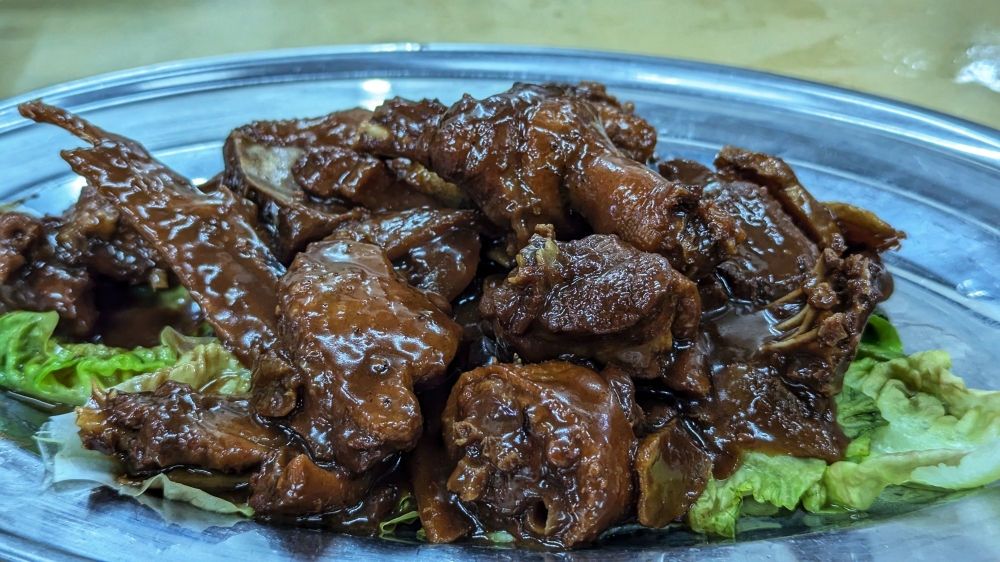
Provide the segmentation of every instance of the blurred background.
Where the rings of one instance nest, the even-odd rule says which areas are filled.
[[[582,0],[421,1],[409,0],[0,0],[0,99],[77,78],[169,60],[270,49],[337,44],[392,42],[448,42],[524,44],[607,50],[685,58],[756,69],[834,84],[901,100],[1000,128],[1000,0],[694,0],[681,2]]]

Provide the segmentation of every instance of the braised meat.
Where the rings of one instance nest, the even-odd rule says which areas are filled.
[[[674,459],[668,464],[691,485],[704,486],[701,475],[707,458],[715,478],[725,478],[738,467],[743,451],[754,450],[839,461],[848,442],[835,420],[833,397],[839,390],[840,378],[853,355],[866,322],[876,305],[891,294],[891,281],[874,250],[887,248],[901,236],[881,221],[833,204],[845,217],[838,220],[852,229],[853,253],[849,252],[833,214],[810,195],[783,161],[774,157],[726,146],[716,159],[717,173],[693,162],[678,160],[659,164],[664,176],[697,185],[734,219],[746,236],[734,255],[715,269],[723,290],[722,305],[702,320],[700,337],[693,344],[704,349],[710,368],[710,393],[694,401],[665,396],[649,387],[637,390],[651,435],[644,441],[640,456]],[[640,521],[651,526],[664,525],[680,513],[673,510],[650,512],[641,499],[650,477],[640,472]],[[674,458],[657,452],[651,437],[675,424],[669,439]],[[693,430],[700,449],[691,449],[686,437]],[[670,504],[686,503],[675,497]]]
[[[742,179],[766,187],[774,197],[780,201],[786,212],[792,215],[802,229],[822,248],[830,246],[834,241],[834,237],[842,234],[831,212],[820,203],[803,187],[790,167],[782,160],[774,156],[755,152],[726,145],[716,156],[715,165],[719,174],[728,179]]]
[[[637,402],[635,385],[628,372],[612,362],[606,366],[600,373],[601,377],[605,380],[617,400],[629,423],[637,433],[640,433],[646,416]]]
[[[563,362],[548,362],[530,365],[492,365],[465,372],[455,385],[442,417],[444,441],[449,455],[457,464],[448,481],[448,487],[486,530],[505,530],[521,541],[558,546],[571,546],[592,541],[604,529],[627,515],[633,499],[634,489],[631,465],[636,442],[628,421],[608,385],[595,371]]]
[[[833,395],[841,390],[837,376],[844,371],[848,362],[852,360],[864,328],[876,305],[889,297],[893,289],[891,277],[877,255],[862,253],[845,255],[845,245],[837,236],[832,246],[824,250],[811,276],[800,288],[788,293],[768,308],[792,308],[795,313],[775,325],[783,333],[781,338],[769,344],[764,351],[787,357],[791,362],[786,375],[794,384],[801,384],[826,395]]]
[[[675,355],[683,352],[674,344],[678,340],[690,340],[697,336],[701,312],[697,288],[692,281],[675,271],[663,256],[639,251],[623,242],[616,235],[593,235],[577,240],[557,243],[550,229],[541,229],[517,256],[518,265],[502,283],[487,291],[481,303],[481,312],[500,342],[511,347],[524,361],[535,362],[570,355],[591,358],[601,363],[619,363],[641,378],[660,378],[668,375]]]
[[[61,259],[59,250],[49,235],[57,221],[39,220],[20,212],[8,212],[0,215],[0,307],[5,313],[12,310],[57,311],[60,317],[59,330],[72,337],[83,338],[89,336],[97,322],[98,312],[95,305],[92,279],[84,267],[70,265]]]
[[[418,175],[403,175],[401,182],[396,170],[390,170],[387,164],[376,157],[345,148],[334,147],[311,148],[295,165],[292,171],[296,181],[312,197],[327,200],[335,198],[362,206],[373,211],[395,211],[427,206],[437,206],[436,192],[433,185],[433,179],[427,177],[425,185]],[[443,186],[440,193],[446,197],[447,186]]]
[[[455,194],[431,174],[423,174],[404,163],[391,167],[377,157],[354,150],[358,128],[368,121],[370,111],[356,109],[339,112],[317,119],[253,123],[232,131],[224,147],[226,167],[221,183],[254,203],[257,209],[260,232],[280,260],[286,264],[310,242],[323,238],[345,220],[358,219],[363,211],[396,211],[427,206],[437,206],[440,198],[454,203]],[[358,209],[350,213],[348,208],[357,205]]]
[[[422,208],[393,213],[376,214],[362,221],[352,221],[341,226],[332,234],[331,238],[370,242],[382,247],[396,268],[412,285],[440,296],[446,301],[452,301],[465,289],[475,276],[481,249],[479,233],[483,231],[485,222],[477,212],[468,210],[456,211]]]
[[[424,432],[417,445],[408,457],[407,461],[421,524],[428,540],[433,543],[450,543],[469,535],[477,529],[475,522],[462,508],[454,491],[448,489],[448,480],[455,465],[446,462],[447,454],[442,434],[442,413],[449,395],[447,388],[439,387],[421,394],[421,407],[425,416]]]
[[[84,445],[88,448],[120,457],[129,475],[141,476],[180,466],[189,466],[226,473],[242,473],[256,469],[271,449],[289,445],[289,436],[275,428],[255,420],[251,415],[248,397],[205,395],[195,392],[186,384],[168,381],[150,393],[121,393],[114,391],[105,396],[97,395],[95,402],[82,409],[78,420]]]
[[[451,110],[434,101],[411,102],[397,98],[379,107],[369,124],[361,129],[359,147],[385,156],[406,158],[419,162],[445,179],[465,188],[479,207],[496,225],[513,230],[518,240],[526,241],[537,224],[552,223],[561,233],[574,234],[581,231],[581,223],[569,215],[566,197],[560,190],[558,175],[548,170],[557,168],[555,150],[540,138],[545,133],[532,124],[533,107],[541,98],[528,91],[503,94],[479,102],[466,95]],[[542,163],[546,160],[553,160],[551,167]],[[528,151],[539,153],[529,157]]]
[[[846,203],[834,202],[824,202],[823,204],[833,215],[843,234],[845,242],[850,249],[857,251],[882,252],[899,247],[901,239],[905,238],[905,233],[897,230],[870,211]]]
[[[584,233],[577,214],[582,215],[596,233],[616,234],[641,250],[665,254],[677,270],[696,278],[710,273],[713,266],[732,253],[741,236],[730,219],[709,201],[702,201],[699,188],[669,181],[627,156],[612,143],[601,124],[601,112],[608,113],[615,105],[606,101],[590,102],[595,96],[569,86],[538,86],[519,84],[509,91],[480,101],[467,96],[450,108],[428,100],[417,103],[395,98],[377,109],[370,122],[361,127],[359,147],[379,154],[414,159],[447,180],[465,188],[484,213],[497,225],[512,230],[520,246],[527,242],[538,224],[552,224],[560,239],[574,238]],[[628,114],[619,108],[616,128],[619,136],[631,138],[623,117]],[[626,144],[634,152],[639,143]]]
[[[371,118],[371,111],[359,108],[334,112],[317,118],[270,121],[254,121],[233,131],[254,141],[269,146],[294,147],[302,149],[318,146],[333,147],[351,147],[356,139],[359,127]]]
[[[819,254],[818,248],[795,224],[779,203],[761,186],[742,181],[723,182],[713,186],[713,197],[723,209],[736,219],[746,237],[733,256],[718,266],[716,273],[724,282],[733,297],[760,305],[770,301],[799,286],[813,269]]]
[[[286,447],[269,451],[263,459],[260,470],[250,477],[251,495],[247,504],[263,516],[298,516],[334,512],[357,505],[364,500],[369,491],[375,475],[371,472],[355,475],[337,466],[321,468],[308,455],[296,449]]]
[[[296,180],[293,170],[305,155],[305,150],[295,147],[273,147],[258,143],[236,130],[227,140],[224,149],[227,165],[222,184],[252,203],[256,211],[257,230],[272,252],[283,263],[288,263],[309,243],[323,238],[344,221],[359,217],[361,211],[352,211],[342,202],[317,200],[311,197]],[[354,184],[362,182],[364,174],[360,170]]]
[[[160,256],[119,213],[111,201],[102,195],[93,186],[87,185],[81,192],[79,199],[64,215],[54,234],[55,241],[61,253],[61,257],[68,265],[83,267],[93,276],[101,276],[131,284],[147,284],[156,290],[168,287],[167,274],[168,267]]]
[[[582,82],[577,86],[563,86],[570,95],[590,102],[596,108],[603,129],[614,146],[627,156],[639,162],[648,162],[653,156],[657,139],[656,130],[644,119],[634,113],[634,105],[630,102],[621,103],[613,96],[608,94],[604,85],[596,82]]]
[[[75,172],[86,178],[104,196],[111,200],[119,212],[158,253],[194,297],[218,336],[247,364],[252,364],[261,352],[276,342],[276,288],[283,269],[256,235],[245,207],[225,186],[204,194],[184,178],[157,161],[137,142],[104,131],[66,111],[37,102],[20,105],[19,110],[26,118],[59,126],[94,146],[64,151],[62,155]]]
[[[24,213],[16,212],[8,212],[0,215],[0,282],[6,285],[11,281],[13,276],[24,266],[38,260],[32,254],[37,247],[45,244],[45,224],[41,221]]]
[[[58,311],[61,319],[60,332],[82,339],[92,336],[97,328],[100,313],[95,302],[95,287],[104,280],[132,285],[146,285],[155,290],[168,288],[167,268],[155,250],[146,243],[133,228],[124,221],[109,200],[102,196],[90,185],[82,190],[78,201],[67,210],[62,217],[37,219],[16,211],[0,214],[0,300],[6,310]]]
[[[454,184],[446,181],[439,176],[422,165],[405,158],[395,158],[385,161],[390,171],[398,181],[403,183],[413,190],[433,198],[439,205],[448,208],[472,208],[473,204],[466,192]]]
[[[637,518],[642,525],[654,528],[662,528],[683,515],[698,498],[704,490],[712,471],[711,457],[704,451],[694,435],[686,429],[676,417],[658,431],[644,438],[640,444],[636,456],[635,467],[638,483]]]
[[[429,387],[440,383],[457,349],[462,329],[430,302],[425,295],[398,277],[380,246],[345,240],[333,240],[312,244],[307,252],[298,255],[281,283],[280,298],[282,339],[301,378],[300,407],[286,422],[305,441],[316,460],[337,463],[357,473],[362,472],[393,453],[412,449],[420,436],[423,422],[413,387]]]

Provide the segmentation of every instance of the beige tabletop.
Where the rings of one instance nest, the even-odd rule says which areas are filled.
[[[169,60],[258,50],[319,45],[408,41],[525,44],[609,50],[687,58],[769,71],[838,85],[898,99],[1000,128],[1000,0],[806,0],[576,1],[534,0],[477,1],[309,0],[0,0],[0,99],[72,79]]]

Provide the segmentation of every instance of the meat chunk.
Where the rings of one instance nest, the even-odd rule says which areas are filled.
[[[306,148],[317,146],[329,146],[350,147],[355,143],[359,128],[371,118],[371,111],[360,108],[334,112],[318,118],[271,121],[256,121],[237,129],[236,132],[256,142],[271,146]]]
[[[604,530],[628,514],[634,495],[632,468],[635,439],[628,421],[609,387],[595,371],[563,362],[548,362],[522,366],[497,364],[464,373],[453,388],[442,417],[445,444],[450,456],[458,463],[448,481],[448,487],[487,530],[506,530],[520,541],[551,546],[571,547],[592,541]]]
[[[627,420],[634,430],[639,431],[643,424],[645,415],[637,402],[635,385],[627,371],[612,363],[606,366],[600,373],[601,377],[605,380],[626,416]]]
[[[298,255],[280,285],[281,336],[300,377],[300,406],[285,423],[303,439],[318,462],[335,462],[358,474],[394,453],[411,449],[421,434],[422,421],[414,387],[430,387],[440,383],[457,349],[462,329],[430,302],[425,295],[398,277],[380,246],[345,240],[333,240],[312,244],[307,251]]]
[[[335,198],[376,211],[393,211],[437,205],[434,191],[427,193],[413,188],[424,186],[413,178],[414,182],[400,181],[395,170],[390,170],[386,163],[376,157],[340,147],[310,148],[295,164],[292,170],[296,182],[311,196],[325,200]]]
[[[659,164],[664,176],[703,186],[704,194],[732,216],[746,237],[734,256],[718,266],[716,273],[726,289],[723,307],[703,320],[700,344],[706,347],[711,371],[711,393],[696,403],[683,401],[666,405],[690,423],[711,458],[715,478],[724,478],[738,467],[743,450],[755,450],[836,461],[841,458],[848,441],[834,420],[833,397],[839,390],[840,376],[852,358],[865,324],[876,304],[889,296],[891,281],[875,252],[890,247],[902,235],[877,218],[856,212],[849,205],[829,204],[844,215],[838,218],[812,198],[785,163],[773,157],[726,146],[716,159],[717,174],[695,162],[676,160]],[[852,240],[849,250],[840,232],[848,232]],[[653,399],[649,411],[662,404]]]
[[[823,249],[834,243],[834,237],[842,234],[830,211],[815,199],[801,184],[793,171],[784,161],[777,157],[730,146],[726,146],[716,155],[715,164],[719,174],[728,179],[734,180],[741,179],[766,187],[774,197],[780,201],[786,212],[792,215],[802,229]]]
[[[641,250],[665,254],[675,268],[690,276],[701,277],[732,252],[740,237],[731,220],[708,202],[702,202],[699,189],[671,182],[622,153],[609,139],[601,123],[601,114],[616,111],[621,135],[625,113],[606,100],[592,103],[589,98],[601,98],[569,86],[516,84],[511,90],[479,101],[467,96],[447,110],[435,102],[408,102],[396,98],[377,109],[370,123],[361,129],[359,146],[379,154],[416,160],[449,181],[465,188],[483,211],[497,225],[512,230],[519,246],[525,244],[538,224],[552,224],[561,239],[572,238],[584,233],[576,213],[582,215],[597,234],[616,234]]]
[[[343,202],[313,200],[296,180],[292,171],[305,155],[304,149],[284,146],[273,147],[255,142],[238,130],[230,135],[224,147],[226,168],[221,184],[248,200],[256,207],[256,228],[274,255],[283,263],[290,263],[295,254],[305,249],[308,243],[322,239],[343,222],[363,216],[363,212],[350,210]],[[352,181],[356,184],[363,182],[363,171]]]
[[[782,364],[769,364],[758,359],[752,362],[723,365],[713,370],[711,377],[712,389],[708,398],[698,403],[685,404],[685,418],[689,420],[705,443],[713,462],[713,473],[716,479],[725,479],[739,467],[744,451],[754,450],[772,454],[821,459],[831,463],[841,460],[849,442],[836,422],[832,398],[798,387],[786,381]]]
[[[19,111],[27,118],[60,126],[94,146],[64,151],[63,155],[75,172],[86,178],[100,194],[112,201],[118,211],[160,255],[196,300],[220,339],[246,364],[254,364],[276,341],[277,284],[284,269],[257,236],[243,203],[223,186],[210,193],[203,193],[184,178],[154,159],[139,143],[104,131],[66,111],[34,101],[19,106]]]
[[[286,447],[269,451],[263,459],[260,470],[250,477],[251,494],[248,503],[258,514],[268,517],[279,516],[289,516],[298,517],[332,512],[355,506],[364,500],[376,475],[372,472],[355,475],[337,466],[322,468],[312,461],[309,456],[293,448]]]
[[[604,85],[596,82],[581,82],[577,87],[567,86],[567,90],[571,95],[590,102],[597,110],[603,129],[614,146],[630,158],[639,162],[648,162],[652,157],[656,146],[657,136],[656,130],[644,119],[634,113],[634,105],[630,102],[621,103],[613,96],[608,94]]]
[[[447,208],[471,208],[473,204],[467,193],[456,185],[443,179],[439,176],[422,165],[405,158],[396,158],[387,160],[386,164],[397,180],[405,184],[415,191],[431,197],[440,205]]]
[[[654,528],[662,528],[687,512],[704,490],[711,475],[712,462],[710,457],[697,442],[695,437],[675,418],[663,428],[643,439],[636,455],[635,467],[638,483],[637,518],[642,525]]]
[[[845,254],[845,246],[838,234],[832,246],[824,250],[810,277],[801,287],[784,296],[769,308],[791,308],[794,313],[775,326],[783,335],[763,350],[777,355],[790,362],[785,377],[795,384],[802,384],[830,397],[840,391],[839,377],[853,357],[864,328],[875,307],[890,296],[893,289],[891,277],[876,254],[866,253]]]
[[[475,275],[481,248],[479,236],[486,223],[477,212],[469,210],[456,211],[427,208],[422,208],[393,213],[377,214],[364,220],[347,223],[337,229],[331,238],[370,242],[382,247],[396,268],[412,285],[440,296],[446,301],[452,301],[467,287]]]
[[[45,236],[46,232],[45,225],[40,221],[26,214],[18,212],[8,212],[0,215],[0,282],[5,284],[12,280],[13,275],[25,265],[31,262],[31,251],[46,243]]]
[[[715,172],[698,162],[686,159],[673,159],[660,162],[657,166],[659,173],[666,179],[688,185],[697,186],[702,188],[706,187],[717,179]]]
[[[712,458],[715,478],[724,478],[739,465],[743,451],[751,450],[836,461],[841,458],[849,441],[836,423],[833,400],[840,387],[840,378],[854,354],[866,322],[877,304],[889,296],[892,284],[877,256],[868,253],[840,255],[846,250],[838,234],[830,247],[825,249],[804,284],[763,309],[732,301],[724,313],[704,320],[702,326],[710,350],[711,392],[703,401],[679,403],[682,415],[691,422]]]
[[[906,237],[905,233],[894,228],[870,211],[849,204],[837,202],[824,202],[823,204],[833,215],[844,236],[845,242],[849,248],[858,251],[881,252],[898,248],[902,239]]]
[[[288,436],[279,429],[257,421],[250,414],[248,397],[207,395],[196,393],[186,384],[168,380],[153,392],[121,393],[113,391],[105,396],[96,395],[96,401],[81,410],[77,421],[85,447],[119,457],[129,475],[141,476],[181,466],[189,466],[226,473],[242,473],[256,470],[270,450],[290,444]]]
[[[407,462],[420,518],[420,522],[428,540],[433,543],[451,543],[474,532],[476,522],[459,506],[458,496],[448,488],[448,479],[454,467],[447,462],[447,454],[442,436],[442,423],[441,416],[447,400],[449,389],[442,386],[421,394],[421,406],[425,416],[424,432],[417,445],[408,457]]]
[[[565,195],[561,192],[557,173],[547,172],[543,160],[555,160],[549,139],[542,145],[541,132],[532,125],[529,112],[538,101],[533,91],[507,93],[478,101],[467,95],[450,109],[429,100],[415,103],[397,98],[377,108],[370,125],[361,130],[359,147],[385,156],[402,157],[417,161],[442,177],[466,189],[479,207],[498,226],[513,229],[519,241],[526,241],[536,224],[551,223],[564,235],[581,231],[581,225],[569,215]]]
[[[373,211],[391,211],[437,205],[436,197],[411,187],[419,174],[413,174],[413,182],[400,181],[381,159],[353,150],[358,129],[371,114],[363,109],[332,113],[324,118],[293,121],[257,122],[238,128],[231,133],[224,147],[226,166],[222,182],[234,192],[247,198],[257,206],[259,230],[282,262],[287,263],[310,242],[324,238],[343,220],[358,219],[361,209],[350,213],[347,208],[357,205]]]
[[[167,265],[157,251],[140,236],[136,229],[123,219],[111,200],[101,195],[97,189],[90,185],[83,189],[77,202],[67,210],[54,233],[54,237],[62,258],[69,266],[84,267],[93,276],[101,276],[135,285],[146,284],[157,290],[167,288]]]
[[[717,267],[717,274],[723,281],[732,297],[759,305],[769,302],[802,284],[815,265],[820,250],[795,223],[781,205],[764,187],[741,181],[720,181],[707,190],[720,207],[732,216],[746,236],[734,255]]]
[[[693,282],[675,271],[663,256],[639,251],[613,235],[594,235],[568,242],[555,242],[551,231],[542,229],[517,256],[518,265],[501,284],[486,292],[480,306],[483,318],[490,323],[498,340],[512,348],[523,359],[534,362],[570,355],[591,358],[601,363],[618,363],[642,378],[660,378],[666,376],[678,352],[674,341],[697,337],[701,311],[697,288]]]
[[[3,310],[57,311],[60,317],[59,332],[78,338],[87,337],[93,330],[98,317],[93,291],[94,282],[85,267],[67,265],[51,234],[60,223],[47,219],[40,220],[19,212],[8,212],[0,215],[0,304]]]
[[[131,286],[146,286],[154,291],[169,288],[168,268],[159,255],[120,215],[111,202],[89,184],[82,191],[78,200],[62,216],[37,219],[18,212],[5,213],[0,218],[0,299],[5,310],[57,311],[61,315],[60,334],[80,339],[106,335],[107,317],[112,315],[102,301],[101,291],[112,285],[117,293],[129,291]],[[153,339],[158,342],[158,329]]]
[[[337,466],[319,467],[297,446],[295,440],[278,426],[260,420],[252,415],[249,398],[245,396],[221,396],[195,392],[186,384],[168,381],[152,392],[100,394],[81,411],[77,421],[85,447],[120,458],[128,475],[141,477],[178,468],[227,474],[249,475],[250,491],[249,504],[262,516],[288,515],[299,516],[336,511],[359,504],[368,492],[377,473],[355,475]]]
[[[439,428],[438,434],[425,433],[414,450],[409,460],[415,495],[417,499],[421,525],[429,542],[436,543],[450,543],[467,536],[475,529],[474,521],[458,506],[457,495],[446,487],[450,468],[441,460],[446,457],[446,452],[441,441]]]

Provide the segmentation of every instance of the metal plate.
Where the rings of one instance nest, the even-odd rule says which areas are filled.
[[[57,151],[76,145],[69,135],[53,127],[32,125],[17,116],[16,104],[36,97],[78,112],[100,126],[141,141],[158,157],[190,178],[209,178],[222,168],[221,143],[231,128],[253,120],[312,116],[359,105],[372,108],[389,96],[436,97],[449,104],[466,92],[478,97],[506,90],[513,81],[602,81],[659,129],[659,155],[709,161],[722,144],[733,144],[785,157],[818,199],[847,201],[870,209],[910,235],[901,251],[887,258],[896,278],[896,292],[886,306],[910,351],[943,347],[954,355],[954,369],[971,387],[1000,389],[1000,144],[1000,132],[927,111],[852,92],[766,74],[683,61],[591,52],[503,47],[403,44],[282,51],[166,64],[89,79],[41,91],[0,104],[0,200],[28,197],[24,205],[41,212],[59,212],[74,200],[83,182],[71,174]],[[39,414],[0,397],[0,479],[0,558],[19,560],[78,559],[175,559],[186,555],[206,560],[377,559],[463,560],[552,559],[725,559],[749,557],[789,560],[821,558],[890,560],[993,559],[1000,550],[1000,488],[993,487],[902,514],[887,512],[837,521],[748,532],[738,541],[713,541],[683,532],[646,534],[590,550],[554,554],[453,545],[402,544],[311,530],[276,528],[245,521],[227,528],[168,523],[150,509],[106,491],[52,489],[44,485],[41,461],[16,440],[39,422]]]

